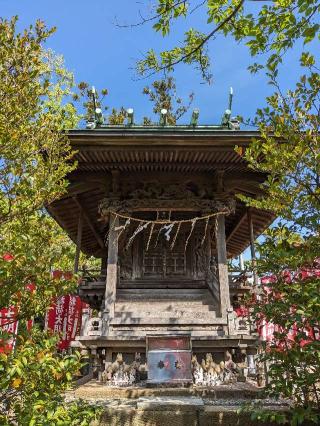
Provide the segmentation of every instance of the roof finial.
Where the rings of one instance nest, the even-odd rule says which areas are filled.
[[[222,118],[221,125],[229,127],[229,122],[230,124],[232,106],[233,94],[233,89],[234,88],[230,87],[229,96],[228,109],[226,109]]]
[[[228,108],[231,112],[232,111],[232,107],[233,95],[233,89],[234,88],[230,87],[229,98],[229,104]]]
[[[197,126],[198,122],[199,114],[200,112],[198,108],[196,108],[195,110],[194,108],[192,115],[190,123],[190,125],[194,127]]]
[[[92,130],[101,125],[104,124],[104,117],[101,108],[97,107],[97,99],[96,94],[97,94],[96,90],[94,86],[93,85],[90,92],[89,90],[89,94],[91,94],[92,98],[93,109],[94,117],[88,120],[86,127]]]
[[[127,125],[131,126],[134,125],[134,109],[132,108],[128,108],[126,112],[127,112]]]
[[[167,109],[163,108],[162,108],[160,112],[160,123],[158,123],[162,126],[166,126],[167,124],[167,116],[168,112]]]

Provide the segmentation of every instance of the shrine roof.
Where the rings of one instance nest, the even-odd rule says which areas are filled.
[[[72,240],[76,242],[79,210],[85,211],[85,217],[81,250],[88,254],[100,257],[105,250],[103,241],[106,233],[106,226],[100,219],[98,211],[99,202],[106,196],[106,183],[114,170],[119,171],[121,176],[138,183],[150,175],[154,178],[171,174],[185,176],[192,180],[192,176],[204,176],[213,183],[219,170],[223,173],[225,185],[234,195],[238,193],[249,196],[260,196],[263,192],[261,186],[267,175],[250,170],[247,163],[235,146],[247,147],[254,138],[259,138],[259,132],[253,131],[234,130],[221,126],[104,126],[100,128],[68,130],[67,135],[76,153],[74,157],[78,164],[76,169],[69,177],[70,184],[66,195],[53,203],[48,208],[49,212],[68,233]],[[228,256],[233,257],[240,254],[249,244],[248,223],[246,213],[247,207],[237,198],[235,213],[226,217],[226,235]],[[275,218],[271,211],[252,209],[252,216],[255,236],[260,235]]]
[[[159,139],[166,145],[178,143],[181,137],[186,144],[198,143],[200,140],[205,144],[216,143],[219,141],[223,142],[225,146],[230,145],[249,144],[252,139],[259,137],[259,132],[250,130],[248,131],[230,129],[224,126],[185,126],[181,125],[173,126],[142,126],[111,125],[92,129],[78,129],[68,130],[67,133],[71,143],[77,143],[82,145],[88,142],[93,146],[97,143],[110,144],[118,139],[120,144],[128,144],[127,139],[130,139],[130,145],[134,145],[138,139],[142,141],[150,141]]]

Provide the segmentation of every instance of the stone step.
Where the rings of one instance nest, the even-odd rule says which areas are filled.
[[[147,294],[158,293],[168,292],[173,293],[200,294],[204,294],[209,292],[209,290],[207,289],[189,288],[183,289],[185,288],[179,289],[169,289],[149,288],[140,289],[136,288],[132,288],[128,289],[118,289],[118,292],[127,293],[143,293]]]
[[[209,310],[209,309],[201,311],[202,310],[176,310],[168,311],[156,309],[148,309],[148,308],[143,311],[135,310],[127,311],[129,310],[124,311],[120,311],[116,309],[115,314],[115,318],[126,318],[130,317],[145,318],[153,318],[158,317],[170,319],[182,318],[186,318],[190,319],[195,318],[195,319],[200,318],[206,318],[209,316],[213,319],[216,315],[215,309]]]
[[[121,281],[117,286],[118,290],[125,289],[133,289],[131,290],[140,289],[191,289],[198,290],[196,289],[205,290],[209,288],[204,280],[182,280],[141,280]],[[81,288],[86,288],[105,289],[106,283],[105,278],[104,280],[98,279],[97,280],[83,279],[80,285]]]
[[[208,331],[198,330],[194,330],[194,328],[199,327],[203,328],[204,324],[183,325],[186,327],[181,331],[181,324],[176,327],[165,325],[153,325],[148,332],[150,334],[160,334],[163,336],[172,336],[173,334],[176,336],[189,334],[192,339],[202,341],[215,341],[216,343],[221,342],[222,339],[226,339],[230,340],[227,334],[223,329],[225,325],[221,319],[217,319],[214,325],[220,330],[212,330]],[[124,329],[117,324],[113,324],[113,330],[109,333],[108,338],[112,340],[118,338],[122,340],[135,338],[138,339],[143,339],[146,337],[142,333],[139,326],[133,325],[131,330]],[[230,345],[237,345],[238,339],[233,339]],[[201,343],[194,344],[192,346],[202,347]],[[256,340],[258,338],[249,340],[249,344]],[[144,323],[140,326],[144,327]],[[214,346],[220,346],[219,344]]]
[[[117,287],[120,289],[166,289],[207,289],[207,285],[205,280],[194,280],[186,279],[180,278],[182,279],[145,279],[125,280],[121,280]]]
[[[215,312],[210,312],[205,315],[205,317],[196,318],[195,316],[187,316],[179,318],[173,316],[168,318],[164,317],[150,316],[143,316],[134,317],[133,315],[137,313],[130,312],[126,312],[121,315],[117,315],[111,320],[111,325],[149,325],[147,326],[156,325],[166,325],[170,326],[179,325],[196,325],[200,324],[205,325],[214,325],[219,319],[215,319]]]
[[[196,289],[137,289],[119,289],[117,292],[117,300],[126,300],[153,299],[168,299],[173,300],[177,299],[184,300],[213,300],[212,296],[208,290]]]
[[[172,301],[162,300],[151,300],[147,302],[141,300],[139,301],[117,301],[115,305],[115,309],[117,312],[130,311],[136,311],[142,312],[147,309],[152,309],[153,311],[166,312],[170,312],[183,310],[192,311],[200,311],[205,312],[209,311],[216,310],[216,306],[210,301],[186,301],[176,300]]]

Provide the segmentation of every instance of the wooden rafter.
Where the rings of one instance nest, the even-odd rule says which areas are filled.
[[[68,198],[72,198],[76,196],[94,189],[103,187],[103,185],[98,183],[98,182],[82,182],[78,183],[70,184],[67,189],[68,192],[63,196],[59,199],[62,200]]]
[[[226,243],[228,243],[237,232],[242,225],[247,219],[247,209],[244,214],[233,229],[232,230],[228,236],[226,240]]]
[[[254,278],[254,284],[257,285],[258,283],[258,278],[256,270],[256,258],[254,241],[255,241],[254,227],[251,208],[250,210],[250,207],[247,211],[248,231],[248,232],[250,236],[250,244],[251,258],[253,270]]]
[[[234,163],[236,164],[228,163],[208,162],[204,162],[198,161],[190,163],[191,162],[180,162],[176,163],[175,161],[127,161],[109,162],[103,161],[99,162],[85,161],[79,161],[79,170],[83,167],[95,167],[107,169],[117,169],[120,167],[118,166],[125,167],[135,168],[140,167],[149,167],[153,166],[160,167],[168,167],[177,166],[181,168],[186,167],[201,169],[206,170],[208,169],[223,170],[231,167],[236,170],[238,167],[241,171],[245,167],[245,163]]]
[[[74,272],[77,273],[79,268],[79,264],[81,245],[82,241],[83,223],[83,211],[84,210],[80,209],[79,214],[78,224],[77,235],[76,251],[75,255],[74,268]]]
[[[105,248],[105,245],[98,231],[97,231],[95,226],[88,215],[83,206],[81,202],[78,197],[74,196],[73,199],[76,204],[83,214],[83,216],[92,232],[96,239],[98,243],[101,248]]]

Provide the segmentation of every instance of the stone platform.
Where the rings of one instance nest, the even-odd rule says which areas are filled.
[[[124,388],[107,387],[93,380],[80,386],[72,392],[69,392],[67,396],[69,400],[81,398],[89,402],[96,403],[103,406],[104,410],[100,426],[206,426],[220,425],[225,426],[252,426],[261,424],[250,420],[250,415],[245,413],[237,413],[242,405],[254,400],[262,399],[262,391],[250,383],[239,383],[217,386],[211,389],[198,387],[180,388],[148,388],[144,386],[135,386]],[[289,410],[288,405],[276,401],[262,400],[265,408],[274,411]],[[274,423],[267,423],[271,426]]]
[[[131,399],[136,399],[148,397],[154,398],[161,397],[190,397],[207,398],[211,400],[221,399],[224,400],[230,400],[239,398],[247,400],[258,399],[262,396],[262,390],[252,384],[239,382],[229,385],[224,385],[216,386],[212,388],[195,386],[187,387],[149,387],[145,384],[135,386],[123,387],[112,387],[104,385],[95,380],[90,380],[89,382],[77,387],[74,391],[70,393],[73,397],[88,400]]]

